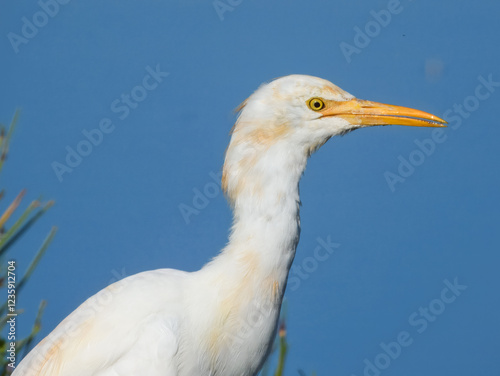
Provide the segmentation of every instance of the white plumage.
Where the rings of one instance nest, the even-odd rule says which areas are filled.
[[[124,279],[107,287],[86,301],[64,320],[54,331],[35,347],[14,371],[14,376],[138,376],[249,376],[258,373],[269,352],[274,337],[289,270],[294,257],[300,231],[298,184],[309,156],[331,137],[365,126],[395,124],[422,126],[442,126],[445,121],[427,113],[406,108],[359,100],[327,81],[310,76],[294,75],[280,78],[262,86],[244,102],[234,128],[224,163],[222,183],[234,212],[234,222],[228,244],[219,255],[197,272],[190,273],[169,269],[144,272]]]

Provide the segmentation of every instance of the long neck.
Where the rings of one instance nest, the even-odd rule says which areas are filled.
[[[288,275],[295,253],[300,231],[298,184],[307,160],[305,152],[290,152],[290,148],[276,144],[269,146],[258,145],[250,147],[234,142],[234,138],[227,151],[223,177],[223,185],[234,210],[234,221],[228,245],[224,250],[200,271],[201,281],[212,288],[201,299],[207,315],[199,325],[200,330],[208,340],[202,345],[208,357],[211,370],[215,370],[222,364],[229,370],[227,374],[252,375],[258,371],[272,345],[277,322]],[[236,357],[239,361],[233,362]]]
[[[279,308],[285,290],[287,277],[292,263],[299,238],[300,227],[299,210],[299,181],[306,164],[307,158],[303,152],[299,151],[290,153],[289,146],[276,144],[271,147],[254,147],[250,149],[240,150],[229,148],[224,166],[223,183],[234,211],[234,221],[228,244],[220,254],[206,266],[218,279],[228,284],[227,294],[232,295],[234,291],[256,299],[271,301]]]
[[[298,184],[306,164],[306,157],[302,152],[290,153],[286,145],[275,144],[270,147],[252,147],[248,153],[238,151],[245,156],[235,162],[227,159],[224,168],[225,185],[228,197],[234,207],[234,222],[228,245],[214,261],[229,262],[244,269],[251,268],[244,275],[253,274],[255,278],[272,278],[284,288],[289,269],[294,257],[300,230],[299,208],[300,202]],[[227,158],[233,157],[229,152]]]

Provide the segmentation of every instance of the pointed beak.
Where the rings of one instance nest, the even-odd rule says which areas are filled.
[[[429,127],[445,127],[446,121],[434,115],[418,110],[410,108],[356,99],[352,99],[344,102],[332,101],[327,101],[325,109],[321,110],[322,116],[338,116],[348,121],[354,125],[370,126],[383,125],[399,125]]]

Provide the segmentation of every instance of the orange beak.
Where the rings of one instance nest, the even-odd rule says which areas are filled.
[[[353,124],[368,126],[383,125],[400,125],[430,127],[445,127],[446,121],[429,113],[414,109],[357,99],[354,99],[343,102],[335,101],[325,101],[325,108],[319,111],[324,116],[338,116],[348,121]]]

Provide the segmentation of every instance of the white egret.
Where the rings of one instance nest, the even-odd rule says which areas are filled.
[[[290,75],[264,84],[241,105],[226,153],[221,183],[234,212],[234,221],[227,246],[211,261],[198,271],[190,273],[171,269],[148,271],[128,277],[105,288],[82,304],[33,349],[14,371],[14,376],[137,376],[250,376],[258,373],[271,348],[289,272],[299,239],[299,182],[309,156],[332,137],[362,127],[393,124],[430,127],[444,127],[444,120],[422,111],[357,99],[326,80],[304,75]]]

